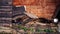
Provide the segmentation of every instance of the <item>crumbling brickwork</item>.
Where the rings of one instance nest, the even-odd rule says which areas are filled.
[[[18,3],[16,4],[15,2],[15,6],[18,5],[22,5],[26,6],[26,12],[35,14],[37,16],[40,18],[43,17],[41,18],[51,19],[56,8],[56,0],[32,0],[34,1],[30,0],[26,0],[24,1],[25,0],[18,2],[20,1],[14,1]]]

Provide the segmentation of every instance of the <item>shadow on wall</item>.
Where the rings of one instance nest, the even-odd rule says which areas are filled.
[[[59,5],[60,5],[60,0],[56,0],[56,4]]]
[[[58,18],[59,22],[60,20],[60,4],[56,9],[55,19],[56,18]]]
[[[56,0],[56,8],[54,13],[53,18],[58,18],[59,22],[60,22],[60,0]]]

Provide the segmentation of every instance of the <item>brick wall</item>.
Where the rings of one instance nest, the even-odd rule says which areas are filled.
[[[39,17],[50,19],[52,18],[50,17],[52,17],[56,7],[55,1],[49,0],[43,0],[39,1],[40,3],[39,2],[40,5],[27,6],[26,9],[26,10],[28,13],[32,13]]]
[[[17,5],[24,5],[26,6],[26,12],[35,14],[37,16],[40,18],[40,17],[48,19],[52,19],[50,18],[52,17],[54,12],[56,8],[56,0],[32,0],[34,1],[28,0],[23,1],[25,0],[21,1],[19,2],[19,1],[15,1],[14,3],[15,7]],[[16,2],[18,2],[18,3],[16,5]]]

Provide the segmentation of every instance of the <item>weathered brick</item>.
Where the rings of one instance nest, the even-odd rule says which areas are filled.
[[[26,6],[26,12],[35,14],[36,16],[48,19],[52,19],[51,18],[53,15],[56,8],[56,5],[58,4],[55,4],[60,2],[57,0],[27,0],[23,1],[25,0],[22,1],[20,0],[20,3],[18,0],[19,5],[23,5]],[[56,1],[57,1],[57,2],[56,3]],[[23,3],[22,4],[22,2],[23,2]],[[25,4],[24,5],[24,3],[25,3]],[[16,4],[15,5],[16,7]]]

